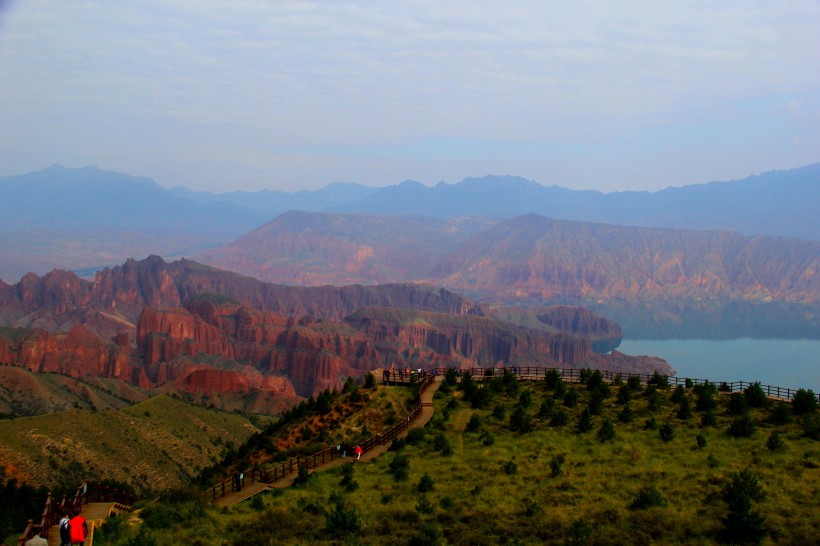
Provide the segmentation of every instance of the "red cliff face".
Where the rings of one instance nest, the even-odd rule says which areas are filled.
[[[208,355],[245,363],[267,377],[287,377],[291,386],[285,386],[304,396],[315,394],[327,388],[339,386],[348,375],[359,375],[380,365],[379,356],[363,334],[348,330],[338,324],[319,322],[296,323],[283,316],[259,311],[236,305],[215,305],[207,303],[197,303],[186,309],[179,308],[160,310],[145,308],[140,318],[137,343],[144,356],[145,363],[154,370],[157,383],[179,380],[182,373],[161,365],[183,356],[191,357]]]
[[[146,389],[150,384],[140,366],[132,361],[128,349],[107,342],[90,333],[80,325],[76,325],[66,334],[53,334],[37,329],[29,331],[16,342],[8,339],[0,338],[0,353],[4,362],[25,368],[34,372],[47,372],[64,374],[74,377],[109,377],[118,378]]]
[[[561,331],[575,334],[588,336],[595,339],[610,339],[622,337],[621,329],[618,324],[584,308],[572,306],[554,306],[556,307],[545,308],[538,313],[537,318],[541,323],[546,324]]]
[[[346,321],[372,338],[377,349],[393,345],[405,345],[413,348],[427,347],[440,356],[439,361],[448,360],[469,366],[505,366],[519,359],[542,363],[548,362],[573,364],[580,361],[592,352],[588,339],[565,335],[552,335],[528,329],[515,327],[499,321],[482,317],[467,316],[461,317],[432,313],[384,309],[367,309],[350,316]]]

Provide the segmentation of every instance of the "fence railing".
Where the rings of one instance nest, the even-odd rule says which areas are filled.
[[[556,368],[529,366],[512,366],[497,368],[482,368],[478,367],[466,369],[452,368],[438,368],[432,371],[436,374],[446,374],[448,370],[453,369],[459,376],[469,371],[475,381],[480,382],[491,379],[506,372],[512,373],[520,380],[544,380],[548,372],[555,370],[565,382],[577,383],[582,381],[583,374],[598,371],[602,374],[603,379],[612,382],[619,378],[625,381],[630,377],[638,377],[644,385],[653,378],[655,374],[642,374],[615,372],[608,370],[581,369],[575,368]],[[703,384],[708,382],[717,386],[721,392],[741,392],[757,382],[739,381],[730,382],[672,376],[660,376],[665,378],[670,386],[682,386]],[[786,401],[790,401],[799,389],[794,389],[760,384],[761,388],[767,397]],[[815,393],[820,403],[820,392]]]
[[[250,475],[252,482],[259,481],[266,483],[272,483],[297,472],[302,467],[309,470],[327,462],[343,457],[344,453],[351,454],[353,447],[349,446],[346,450],[338,446],[331,446],[313,454],[305,456],[299,455],[293,457],[286,461],[264,468],[253,467],[244,471],[244,475]],[[390,442],[405,430],[421,415],[423,408],[420,395],[435,381],[435,372],[414,372],[414,377],[412,383],[408,374],[399,382],[397,373],[395,382],[401,384],[420,384],[418,406],[411,411],[409,415],[384,432],[376,434],[358,444],[364,453],[375,447]],[[233,476],[218,483],[201,494],[206,501],[213,501],[236,490]]]
[[[58,505],[50,491],[45,502],[44,509],[39,522],[29,519],[26,528],[18,540],[19,546],[23,546],[27,540],[39,533],[42,538],[48,539],[51,529],[63,515],[71,514],[72,515],[79,514],[83,505],[92,502],[113,502],[120,511],[130,509],[130,505],[135,501],[134,497],[115,488],[93,482],[85,481],[79,485],[75,492],[70,498],[66,494]]]

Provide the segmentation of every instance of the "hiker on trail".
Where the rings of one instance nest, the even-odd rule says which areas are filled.
[[[70,518],[70,513],[65,513],[59,522],[60,546],[70,546],[70,524],[69,526]]]
[[[240,476],[239,472],[235,470],[233,474],[233,479],[234,491],[240,491],[241,489],[241,485]]]
[[[81,514],[78,514],[69,520],[71,545],[79,544],[81,545],[85,543],[86,538],[88,534],[88,528],[86,520]]]
[[[357,460],[360,460],[361,455],[363,451],[361,447],[362,446],[357,445],[355,448],[355,452],[357,457]]]
[[[342,458],[344,459],[346,458],[346,454],[349,448],[347,444],[346,443],[342,443],[341,445],[342,453]]]

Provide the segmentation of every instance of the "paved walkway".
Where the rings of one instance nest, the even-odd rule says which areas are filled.
[[[293,473],[269,484],[259,482],[247,485],[239,492],[232,492],[215,500],[216,506],[228,506],[245,500],[260,492],[274,488],[283,488],[290,487],[294,482],[297,476]],[[418,418],[413,421],[407,429],[397,436],[400,438],[406,436],[410,429],[423,427],[429,422],[434,413],[432,402],[434,394],[438,389],[443,378],[442,376],[437,376],[434,383],[422,393],[420,401],[422,410]],[[359,462],[364,463],[369,462],[387,451],[390,447],[390,443],[378,445],[363,453]],[[312,472],[321,471],[336,467],[351,461],[356,461],[355,457],[349,457],[344,459],[338,458],[313,467]]]

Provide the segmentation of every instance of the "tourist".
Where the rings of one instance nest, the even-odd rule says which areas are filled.
[[[233,479],[234,491],[238,491],[237,492],[241,490],[241,485],[240,476],[239,472],[236,469],[233,474]]]
[[[59,533],[61,541],[59,546],[69,546],[71,541],[70,540],[70,513],[64,514],[59,523]]]
[[[80,544],[80,545],[84,544],[88,533],[88,528],[86,520],[81,514],[78,514],[69,520],[70,533],[70,540],[72,545]]]
[[[360,460],[361,455],[363,451],[361,447],[362,446],[357,445],[355,448],[355,451],[357,460]]]

